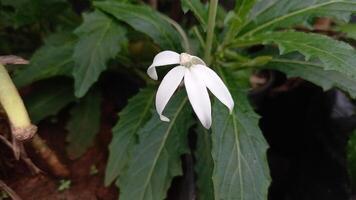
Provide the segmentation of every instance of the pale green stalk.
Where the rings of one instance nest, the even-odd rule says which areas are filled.
[[[209,65],[211,61],[211,51],[214,37],[214,33],[216,18],[218,4],[218,0],[210,0],[209,13],[208,23],[206,41],[204,56],[205,60]]]
[[[183,42],[183,46],[184,50],[188,53],[191,53],[191,49],[189,44],[189,40],[185,32],[182,28],[177,22],[166,16],[162,14],[163,15],[161,15],[163,19],[164,19],[174,27],[178,32],[182,38]]]
[[[8,117],[11,127],[12,132],[16,139],[21,140],[25,140],[31,138],[35,134],[37,130],[36,126],[32,125],[26,109],[22,100],[8,73],[4,66],[0,64],[0,102]]]

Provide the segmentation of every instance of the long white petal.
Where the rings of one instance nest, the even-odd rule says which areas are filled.
[[[234,106],[234,102],[232,97],[228,89],[218,75],[211,69],[210,68],[203,65],[195,65],[191,67],[191,68],[197,71],[207,88],[225,105],[229,108],[230,112],[232,112]]]
[[[169,119],[166,116],[162,115],[163,111],[169,100],[172,96],[179,85],[181,83],[185,73],[186,68],[182,66],[178,66],[169,71],[163,79],[158,89],[156,96],[156,109],[162,121],[167,121],[168,123]]]
[[[155,56],[153,62],[149,68],[147,69],[147,73],[152,79],[157,80],[158,78],[157,73],[155,68],[158,66],[161,66],[175,64],[179,64],[180,60],[180,56],[178,53],[171,51],[162,51]]]
[[[206,88],[203,82],[199,77],[199,73],[198,75],[195,70],[192,70],[192,68],[188,68],[185,72],[184,81],[189,100],[192,106],[194,111],[202,124],[206,129],[209,129],[211,125],[211,106],[209,96]]]

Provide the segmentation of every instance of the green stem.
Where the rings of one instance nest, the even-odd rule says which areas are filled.
[[[211,52],[214,36],[214,31],[216,19],[217,10],[218,4],[218,0],[210,0],[209,13],[208,23],[207,32],[206,42],[204,56],[205,60],[209,65],[211,61]]]
[[[193,30],[193,32],[197,37],[203,49],[205,49],[205,45],[204,40],[200,32],[196,26],[194,26],[192,30]]]
[[[21,140],[25,140],[31,138],[35,134],[37,130],[36,126],[32,125],[26,109],[22,100],[8,73],[4,66],[0,64],[0,102],[4,109],[7,115],[10,122],[12,132],[16,139]]]
[[[163,15],[161,15],[163,19],[164,19],[174,27],[178,32],[181,36],[183,41],[184,49],[187,53],[191,53],[191,49],[189,44],[189,40],[185,32],[182,28],[177,22],[166,16],[162,14]]]

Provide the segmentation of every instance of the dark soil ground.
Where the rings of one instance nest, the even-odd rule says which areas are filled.
[[[5,181],[17,194],[25,200],[82,200],[111,200],[118,199],[118,192],[115,186],[105,187],[103,183],[106,162],[108,155],[107,146],[110,141],[111,136],[110,129],[111,125],[103,124],[94,146],[87,151],[83,156],[76,160],[71,160],[66,157],[65,146],[65,138],[66,132],[63,128],[65,123],[61,122],[54,124],[47,121],[40,124],[38,133],[46,140],[48,145],[59,155],[61,160],[68,166],[71,176],[64,178],[54,177],[50,172],[45,163],[38,156],[34,150],[29,147],[29,155],[33,160],[45,173],[37,175],[32,175],[26,166],[20,163],[20,161],[15,164],[15,170],[7,174]],[[60,183],[62,179],[71,181],[70,187],[63,191],[59,191]],[[97,172],[93,172],[92,168],[96,168]]]

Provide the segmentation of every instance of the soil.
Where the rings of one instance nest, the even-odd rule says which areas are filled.
[[[65,143],[66,130],[63,128],[65,123],[61,122],[53,124],[48,121],[46,121],[40,124],[38,134],[47,141],[48,145],[59,155],[61,160],[67,165],[71,173],[70,177],[62,178],[52,176],[43,160],[39,159],[35,151],[26,144],[30,156],[38,167],[44,171],[44,174],[32,175],[27,167],[20,163],[15,165],[15,172],[4,181],[21,197],[25,200],[82,200],[98,200],[102,199],[109,200],[118,199],[118,192],[115,186],[105,187],[103,183],[106,160],[108,156],[107,146],[111,137],[110,126],[106,124],[102,125],[101,131],[98,136],[95,145],[88,150],[83,156],[75,160],[71,160],[66,156],[65,147],[66,141]],[[69,188],[59,192],[60,180],[70,180],[71,183]],[[94,173],[91,173],[93,166],[98,170]]]
[[[75,160],[71,160],[65,151],[66,145],[66,133],[65,127],[68,119],[70,106],[59,113],[57,117],[48,118],[40,123],[38,133],[47,143],[50,148],[56,152],[62,162],[67,166],[70,171],[70,177],[55,177],[50,171],[46,164],[37,154],[28,143],[25,146],[30,158],[43,172],[42,174],[33,175],[26,165],[20,161],[14,160],[11,152],[8,147],[0,143],[0,153],[5,156],[0,156],[0,178],[24,200],[118,200],[118,190],[113,183],[110,187],[104,187],[104,176],[108,155],[108,146],[111,140],[111,129],[117,121],[117,114],[126,104],[127,100],[137,92],[139,87],[142,83],[136,80],[121,74],[107,73],[102,76],[100,82],[103,96],[100,133],[99,131],[93,145],[84,155]],[[59,192],[59,189],[61,180],[70,180],[70,184],[69,188]],[[30,92],[28,88],[21,92],[26,95]],[[122,91],[120,94],[111,91]]]

